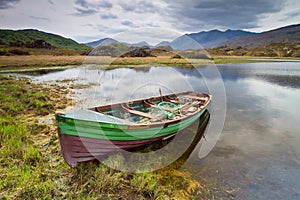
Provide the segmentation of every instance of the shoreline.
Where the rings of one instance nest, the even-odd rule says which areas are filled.
[[[72,66],[89,65],[100,65],[109,66],[105,68],[117,68],[127,66],[134,67],[138,67],[138,65],[148,65],[153,64],[170,66],[174,65],[184,67],[191,67],[195,65],[220,64],[239,64],[246,63],[269,62],[289,62],[291,61],[296,62],[300,61],[300,59],[296,58],[278,57],[249,57],[227,56],[214,56],[212,60],[206,59],[184,59],[172,58],[168,56],[146,57],[135,57],[117,58],[105,56],[98,57],[96,56],[66,56],[44,55],[31,55],[27,56],[1,56],[0,63],[0,72],[11,71],[15,70],[20,71],[20,70],[37,69],[47,69],[60,68],[64,69]]]

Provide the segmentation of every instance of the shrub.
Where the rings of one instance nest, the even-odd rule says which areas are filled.
[[[3,56],[8,54],[6,50],[0,50],[0,56]]]
[[[29,52],[17,49],[11,49],[13,50],[9,50],[8,53],[15,55],[29,55]]]

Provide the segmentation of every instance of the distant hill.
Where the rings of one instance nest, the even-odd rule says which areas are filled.
[[[183,35],[170,42],[170,46],[175,50],[190,50],[203,49],[203,46],[202,46],[196,41],[190,37],[186,35]]]
[[[94,48],[98,46],[107,46],[113,44],[119,43],[118,41],[111,38],[105,38],[91,42],[84,44],[90,47],[93,47]]]
[[[141,42],[130,44],[127,45],[137,47],[141,47],[145,46],[150,47],[150,46],[147,42],[143,41]]]
[[[170,46],[170,42],[166,41],[163,41],[161,42],[156,45],[155,46],[155,47],[164,46]]]
[[[83,44],[80,44],[71,39],[65,38],[61,36],[50,33],[48,33],[33,29],[16,30],[12,30],[0,29],[0,43],[3,44],[9,45],[10,43],[19,42],[17,41],[26,42],[33,42],[38,40],[42,40],[50,44],[51,46],[57,48],[66,49],[85,50],[90,48]]]
[[[187,35],[196,41],[205,48],[211,48],[219,46],[222,46],[226,41],[239,37],[244,36],[255,35],[255,33],[251,32],[244,31],[240,30],[231,30],[229,29],[225,31],[214,30],[208,31],[206,33],[206,31],[195,33],[187,34]]]
[[[156,45],[157,46],[170,46],[175,50],[179,50],[198,49],[204,49],[216,47],[224,45],[227,41],[238,37],[252,35],[256,33],[239,30],[230,30],[222,31],[216,30],[212,30],[210,31],[204,31],[196,33],[186,34],[179,37],[172,41],[171,42],[163,41]]]
[[[298,25],[292,25],[268,31],[247,36],[235,38],[224,43],[228,46],[233,46],[252,47],[256,47],[263,46],[275,43],[292,44],[300,43],[300,24],[296,24]]]
[[[150,47],[150,45],[146,42],[144,41],[136,43],[129,44],[131,43],[120,42],[114,39],[110,38],[105,38],[91,42],[86,43],[85,45],[95,48],[95,47],[106,46],[110,46],[112,44],[123,44],[128,46],[129,48],[130,46],[137,47],[141,47],[145,46]]]

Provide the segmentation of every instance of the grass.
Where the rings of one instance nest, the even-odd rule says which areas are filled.
[[[64,56],[44,55],[29,55],[27,56],[1,56],[0,66],[0,70],[7,70],[25,68],[39,67],[52,66],[58,66],[75,65],[79,65],[83,63],[85,59],[85,56],[79,56],[81,55],[73,56]]]
[[[242,56],[244,57],[239,56],[241,57],[235,56],[217,56],[213,58],[214,63],[217,64],[237,64],[250,63],[263,62],[259,60],[253,60],[250,58],[254,58],[252,57],[248,57]]]
[[[66,98],[66,93],[68,93],[68,89],[57,85],[51,87],[39,84],[35,84],[26,79],[16,79],[4,76],[0,76],[0,99],[0,199],[184,199],[203,198],[210,199],[214,198],[214,194],[198,182],[191,178],[191,174],[173,168],[165,169],[149,173],[142,172],[140,173],[129,173],[114,170],[102,164],[92,164],[80,165],[73,169],[69,168],[62,157],[56,130],[54,126],[40,123],[38,119],[49,116],[54,110],[61,109],[70,104],[70,100]],[[108,158],[111,163],[115,166],[124,165],[124,158],[120,155]]]
[[[105,56],[94,56],[72,55],[24,55],[22,56],[0,56],[0,71],[30,70],[36,68],[55,68],[64,66],[85,65],[96,65],[103,66],[106,68],[133,67],[138,67],[142,65],[177,66],[186,67],[190,67],[202,65],[213,64],[233,64],[248,63],[263,62],[259,59],[255,60],[250,58],[270,58],[268,57],[256,57],[234,56],[217,56],[213,57],[213,60],[199,59],[187,59],[173,58],[170,56],[144,57],[133,57],[117,58]],[[281,58],[284,59],[293,59],[291,58]],[[268,62],[265,59],[264,62]]]
[[[268,62],[275,62],[277,61],[282,62],[283,60],[287,61],[292,60],[299,60],[299,58],[285,57],[264,57],[238,56],[217,56],[213,58],[215,64],[238,64],[249,63]]]
[[[78,55],[66,56],[44,55],[28,55],[26,56],[1,56],[0,65],[0,69],[4,70],[6,69],[10,70],[22,67],[25,68],[37,67],[50,66],[55,66],[76,65],[89,64],[106,65],[115,66],[122,65],[120,66],[133,65],[155,64],[168,65],[178,65],[183,66],[188,65],[200,63],[211,63],[211,61],[198,59],[187,60],[183,59],[173,59],[169,56],[149,57],[134,57],[120,58],[116,58],[105,56],[82,56]]]

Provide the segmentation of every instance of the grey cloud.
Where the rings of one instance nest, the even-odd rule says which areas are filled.
[[[86,0],[75,0],[75,2],[74,2],[77,7],[74,9],[76,10],[74,14],[72,15],[79,16],[87,16],[92,15],[98,12],[97,11],[97,10],[90,5]]]
[[[98,5],[101,7],[106,8],[112,8],[113,6],[113,4],[108,1],[101,1],[101,3],[100,1]]]
[[[300,12],[298,10],[296,11],[292,11],[294,12],[287,13],[287,18],[292,17],[296,17],[300,16]]]
[[[137,8],[137,12],[143,13],[144,12],[148,12],[153,13],[157,11],[159,9],[155,7],[154,4],[150,3],[152,2],[146,1],[140,1],[139,3],[138,1]]]
[[[139,27],[133,23],[132,22],[128,20],[125,20],[121,22],[122,25],[134,28],[135,28]]]
[[[104,0],[96,2],[91,1],[87,0],[75,0],[76,10],[75,14],[73,15],[80,16],[85,16],[92,15],[100,11],[101,8],[108,9],[112,8],[113,6],[113,4],[108,1]],[[102,18],[114,18],[114,16],[112,15],[107,15],[103,14],[104,17]]]
[[[122,9],[129,12],[146,13],[153,13],[158,11],[159,9],[159,7],[156,7],[153,3],[145,1],[140,1],[136,2],[132,1],[122,1],[119,5]]]
[[[99,16],[103,19],[114,19],[119,18],[117,16],[111,13],[105,13],[107,14],[102,14]]]
[[[88,24],[81,25],[84,27],[93,27],[94,25],[90,23]]]
[[[127,1],[123,1],[119,4],[120,6],[123,10],[127,11],[131,12],[129,11],[134,11],[136,6],[135,3],[131,3],[129,0],[129,2]]]
[[[128,30],[127,28],[108,28],[106,31],[106,33],[112,34],[116,34],[124,32]]]
[[[83,8],[102,8],[100,7],[105,8],[112,8],[113,6],[113,4],[108,1],[104,0],[97,2],[91,2],[88,0],[75,0],[75,5],[76,5]]]
[[[46,21],[50,21],[50,19],[48,18],[35,16],[28,16],[33,19]]]
[[[104,33],[113,34],[122,32],[126,29],[120,28],[114,28],[103,25],[97,25],[97,30],[101,32],[102,33]]]
[[[101,30],[108,29],[108,27],[103,25],[97,25],[97,29]]]
[[[80,8],[76,8],[76,12],[72,15],[79,16],[87,16],[92,15],[98,12],[96,11],[98,10],[92,9],[87,9],[89,8],[84,9]]]
[[[149,27],[151,27],[155,28],[160,27],[159,25],[151,22],[152,23],[149,23],[145,24]]]
[[[128,20],[127,20],[123,21],[120,23],[123,25],[129,26],[134,24],[130,21]]]
[[[88,8],[89,5],[88,4],[86,0],[75,0],[75,2],[74,3],[79,6],[84,8]]]
[[[257,27],[257,23],[264,14],[273,13],[280,11],[284,6],[284,0],[255,0],[249,1],[231,0],[227,1],[221,0],[188,0],[184,2],[179,0],[176,0],[171,2],[167,11],[166,9],[167,14],[173,22],[175,26],[179,26],[184,29],[198,30],[205,27],[209,28],[213,27],[239,29],[253,28]],[[166,4],[170,1],[165,0]]]
[[[0,0],[0,9],[5,9],[12,8],[14,4],[16,4],[20,2],[20,0]]]
[[[54,2],[52,0],[48,0],[49,4],[54,5]]]

